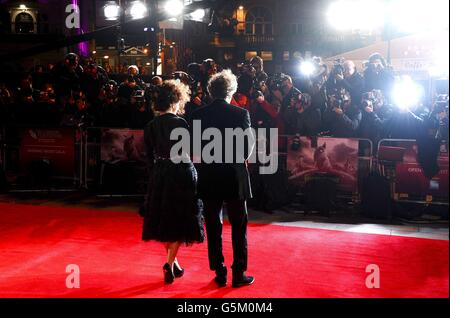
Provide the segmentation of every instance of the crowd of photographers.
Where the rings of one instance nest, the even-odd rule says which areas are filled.
[[[245,108],[250,112],[254,128],[278,128],[281,135],[313,136],[329,136],[347,138],[366,138],[376,142],[382,138],[417,139],[423,134],[439,139],[448,139],[448,96],[439,96],[431,103],[419,102],[406,109],[398,107],[393,101],[392,93],[396,78],[380,54],[374,54],[369,58],[364,72],[359,74],[353,61],[339,61],[330,69],[318,58],[314,57],[301,77],[295,79],[285,74],[266,75],[262,58],[256,57],[238,66],[233,70],[239,77],[239,88],[232,102],[235,106]],[[41,66],[22,78],[16,87],[8,87],[0,82],[0,124],[38,126],[81,126],[143,128],[154,116],[152,109],[152,95],[156,93],[163,80],[160,76],[144,82],[136,66],[129,66],[127,75],[116,83],[103,68],[92,62],[81,63],[77,54],[68,54],[62,63],[46,72]],[[170,76],[189,85],[192,93],[192,100],[186,107],[186,118],[195,110],[211,102],[206,89],[208,79],[221,69],[211,58],[200,63],[190,64],[185,71],[175,72]]]

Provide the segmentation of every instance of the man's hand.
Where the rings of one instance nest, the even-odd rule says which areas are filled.
[[[365,111],[370,114],[371,113],[373,113],[374,112],[373,107],[374,106],[367,106],[366,108],[365,106]]]
[[[335,79],[338,81],[343,81],[344,80],[344,76],[341,74],[336,74]]]
[[[337,107],[336,107],[332,110],[338,115],[343,115],[344,113],[342,109]]]
[[[198,106],[201,106],[202,102],[202,100],[197,96],[196,96],[193,101],[194,104]]]

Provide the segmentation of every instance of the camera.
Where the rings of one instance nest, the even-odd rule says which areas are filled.
[[[132,98],[138,103],[144,103],[145,101],[145,91],[143,90],[135,90],[132,95]]]
[[[345,70],[344,63],[344,59],[336,59],[333,68],[331,72],[333,76],[340,75],[342,75],[343,77]]]
[[[337,108],[341,108],[342,110],[344,103],[344,98],[339,94],[331,94],[333,95],[329,95],[328,98],[329,104],[331,109]]]
[[[283,83],[285,79],[285,75],[282,73],[278,73],[271,77],[268,82],[268,86],[271,91],[279,90],[280,92],[282,89]]]

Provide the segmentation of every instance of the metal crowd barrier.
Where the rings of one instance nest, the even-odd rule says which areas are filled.
[[[108,128],[96,127],[81,129],[73,128],[75,136],[74,145],[75,164],[72,176],[58,176],[53,179],[56,183],[49,187],[40,188],[22,183],[24,179],[24,172],[19,163],[21,129],[33,130],[33,128],[19,127],[1,127],[0,134],[0,165],[7,175],[13,179],[11,192],[62,191],[74,191],[83,189],[101,196],[145,196],[148,177],[147,164],[137,153],[127,154],[128,158],[124,160],[124,153],[135,151],[138,147],[135,134],[142,134],[143,130],[134,130],[123,128]],[[440,162],[444,165],[439,175],[429,180],[429,191],[409,191],[399,189],[405,184],[399,185],[399,179],[413,178],[411,184],[420,181],[418,177],[420,168],[417,162],[404,162],[405,155],[411,157],[416,148],[416,140],[392,139],[385,139],[380,141],[375,149],[371,139],[342,139],[357,141],[359,146],[357,175],[358,183],[355,191],[349,192],[339,192],[339,196],[359,202],[363,181],[376,167],[390,182],[393,201],[426,204],[448,205],[448,192],[443,193],[443,188],[448,188],[448,178],[446,184],[443,177],[448,175],[448,146],[445,142],[441,146],[446,154]],[[278,136],[281,143],[279,151],[280,164],[282,168],[287,170],[287,160],[289,153],[289,139],[294,136]],[[109,145],[104,146],[102,151],[102,138],[105,138],[105,134],[109,134]],[[69,128],[42,128],[42,130],[57,130]],[[319,137],[323,141],[340,138]]]
[[[438,160],[439,172],[431,179],[426,178],[417,157],[418,151],[417,140],[407,139],[384,139],[379,141],[377,148],[377,168],[381,175],[385,177],[389,180],[391,187],[391,196],[394,202],[449,206],[448,193],[448,144],[443,140],[440,145],[440,153],[443,156],[438,156]]]
[[[87,190],[96,193],[97,196],[118,197],[139,197],[145,195],[148,178],[147,163],[145,160],[137,160],[134,158],[128,158],[126,154],[127,150],[126,147],[135,147],[134,133],[141,132],[143,136],[143,130],[138,130],[123,128],[91,127],[83,131],[83,158],[84,166],[82,187]],[[102,142],[105,132],[109,132],[113,138],[117,136],[117,140],[110,140],[111,144],[104,145],[102,150]],[[131,145],[129,139],[127,145],[121,143],[120,138],[127,138],[126,133],[133,136]],[[117,142],[117,148],[113,145]],[[101,158],[107,156],[108,158]]]
[[[370,139],[358,138],[340,138],[328,137],[316,137],[320,138],[321,142],[325,142],[328,140],[336,140],[341,139],[347,141],[354,141],[358,142],[358,154],[357,158],[358,162],[357,175],[357,188],[353,191],[345,191],[338,188],[337,197],[342,199],[349,200],[356,204],[361,201],[361,190],[363,183],[364,179],[369,175],[372,170],[373,166],[374,146],[372,141]],[[280,136],[288,140],[295,136],[286,136]],[[281,152],[283,155],[288,156],[288,151],[284,152]],[[296,195],[301,195],[304,193],[300,192]]]

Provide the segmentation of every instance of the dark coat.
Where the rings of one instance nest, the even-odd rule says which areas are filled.
[[[201,199],[208,200],[245,200],[252,197],[249,175],[246,163],[239,163],[235,159],[233,163],[225,163],[225,140],[222,141],[222,163],[216,163],[208,164],[201,162],[197,167],[199,177],[198,186],[198,192]],[[250,115],[247,110],[231,105],[223,100],[216,100],[211,104],[195,111],[192,115],[191,130],[195,125],[195,121],[200,121],[202,134],[207,128],[217,128],[221,133],[222,138],[225,139],[225,129],[229,128],[233,129],[242,128],[244,131],[251,127]],[[236,151],[240,158],[246,160],[248,159],[255,144],[254,137],[250,138],[246,138],[244,153],[239,153],[236,149],[236,141],[232,144],[236,159]],[[207,143],[210,141],[202,141],[202,150]],[[193,131],[190,136],[194,136]]]

